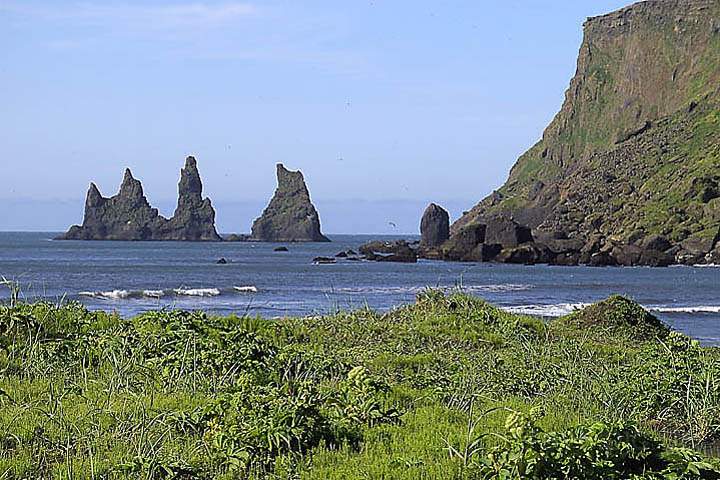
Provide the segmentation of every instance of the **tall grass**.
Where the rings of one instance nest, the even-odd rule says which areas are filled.
[[[381,314],[367,309],[330,315],[272,321],[244,316],[216,317],[197,312],[156,311],[128,319],[104,312],[90,312],[78,304],[23,303],[17,295],[0,307],[0,478],[398,478],[549,478],[567,471],[584,478],[629,478],[718,478],[716,462],[694,452],[712,453],[720,437],[720,354],[678,333],[671,333],[631,302],[616,297],[578,314],[546,324],[534,318],[506,313],[474,297],[430,291],[419,295],[417,304]],[[553,461],[537,460],[540,451],[561,452]]]

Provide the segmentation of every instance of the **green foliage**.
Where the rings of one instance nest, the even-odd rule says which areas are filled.
[[[355,478],[430,479],[519,478],[572,478],[715,478],[715,465],[690,448],[702,450],[720,440],[720,354],[682,335],[670,332],[634,302],[617,296],[548,325],[535,318],[510,314],[459,291],[448,295],[430,289],[419,295],[416,304],[385,313],[362,310],[329,316],[272,320],[176,311],[149,312],[131,319],[87,310],[79,304],[18,303],[0,306],[0,471],[8,478],[275,478]],[[515,412],[505,429],[505,412]]]
[[[474,464],[480,478],[497,479],[561,479],[607,480],[614,479],[720,479],[720,465],[703,460],[700,456],[685,449],[665,448],[656,440],[640,432],[638,428],[630,424],[607,424],[599,422],[558,432],[546,432],[536,424],[537,411],[533,411],[528,415],[518,412],[511,413],[507,418],[501,444],[493,448]]]

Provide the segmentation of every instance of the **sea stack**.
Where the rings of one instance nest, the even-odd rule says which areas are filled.
[[[421,238],[421,246],[431,248],[441,246],[449,237],[449,215],[447,211],[435,203],[431,203],[426,209],[422,217],[420,226]]]
[[[270,202],[261,215],[253,224],[250,240],[266,242],[329,242],[330,240],[321,233],[319,216],[311,201],[309,193],[301,171],[289,171],[281,164],[277,164],[277,178],[278,186]]]
[[[175,214],[171,219],[164,218],[149,203],[144,195],[141,182],[133,177],[130,169],[126,169],[118,194],[108,198],[103,197],[95,184],[91,183],[86,199],[83,224],[73,226],[58,240],[95,240],[150,241],[169,240],[178,241],[221,241],[214,225],[215,212],[209,199],[202,199],[202,185],[194,157],[188,157],[181,173],[178,204]]]
[[[186,159],[185,167],[181,170],[180,180],[178,186],[178,203],[173,216],[168,222],[168,229],[162,237],[167,240],[198,241],[221,241],[215,227],[215,212],[209,198],[202,198],[202,191],[203,187],[197,167],[196,159],[191,156]]]

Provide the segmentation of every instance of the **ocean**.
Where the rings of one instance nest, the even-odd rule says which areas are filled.
[[[45,299],[53,301],[78,300],[89,308],[116,311],[124,316],[131,316],[147,310],[163,308],[200,309],[221,314],[256,315],[267,317],[326,314],[345,309],[370,308],[384,310],[413,302],[417,293],[426,288],[460,289],[510,311],[547,317],[559,316],[614,294],[627,295],[643,305],[672,327],[696,338],[705,344],[720,344],[720,268],[681,266],[657,269],[643,267],[623,268],[566,267],[460,263],[426,261],[410,264],[339,261],[335,264],[313,265],[312,258],[319,256],[333,256],[340,251],[352,249],[371,239],[399,237],[355,235],[328,235],[334,242],[323,244],[284,244],[289,252],[275,252],[274,248],[282,244],[261,243],[105,242],[53,241],[54,233],[25,232],[21,233],[0,232],[0,275],[20,283],[23,297],[28,300]],[[0,288],[0,298],[8,299],[8,288]],[[219,258],[227,258],[227,265],[216,264]]]

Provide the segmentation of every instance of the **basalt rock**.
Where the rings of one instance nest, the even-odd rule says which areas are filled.
[[[321,233],[320,221],[319,216],[311,201],[309,193],[301,171],[292,172],[286,169],[282,164],[277,164],[277,176],[278,186],[269,204],[258,219],[253,222],[251,240],[267,242],[329,242],[330,240]]]
[[[418,258],[417,249],[406,241],[402,240],[388,242],[382,241],[372,241],[360,246],[359,250],[366,260],[382,262],[411,263],[416,263]]]
[[[472,224],[462,229],[455,234],[441,246],[442,255],[444,259],[454,261],[487,261],[481,251],[475,251],[478,246],[485,243],[486,231],[486,225],[482,224]]]
[[[447,211],[436,204],[431,203],[426,209],[422,217],[420,226],[421,238],[420,246],[431,248],[440,246],[449,239],[449,215]]]
[[[522,244],[532,242],[533,238],[530,228],[523,226],[512,220],[501,216],[489,218],[486,222],[486,226],[485,243],[492,244],[498,244],[507,249],[516,247]]]
[[[191,156],[186,159],[185,165],[182,170],[178,186],[178,202],[173,217],[169,219],[165,230],[162,235],[163,239],[170,240],[193,241],[220,241],[221,239],[215,228],[215,213],[210,198],[202,198],[203,185],[197,167],[196,159]]]
[[[116,195],[108,198],[103,197],[95,184],[91,183],[86,199],[83,225],[71,227],[68,232],[57,238],[63,240],[89,240],[158,241],[162,240],[181,241],[218,241],[222,240],[215,230],[215,213],[209,199],[202,199],[202,185],[194,157],[188,157],[180,178],[178,205],[174,216],[169,219],[162,217],[155,208],[151,207],[145,196],[140,181],[134,178],[130,170],[126,169],[119,191]]]
[[[525,243],[514,247],[504,248],[494,260],[501,263],[524,264],[529,265],[543,263],[550,263],[554,257],[547,247],[541,244],[529,243]]]

